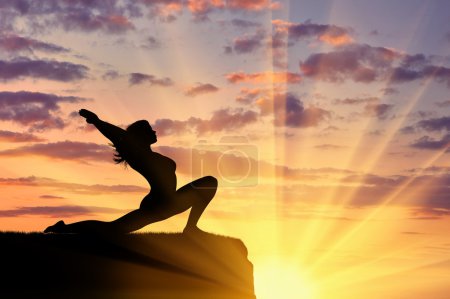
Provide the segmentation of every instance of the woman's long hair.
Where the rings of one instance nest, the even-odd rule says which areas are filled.
[[[148,133],[149,127],[151,130],[151,126],[147,120],[140,120],[133,123],[126,128],[127,135],[122,139],[128,139],[130,138],[138,141],[139,140],[145,138]],[[117,144],[112,145],[115,149],[114,157],[113,159],[116,164],[120,164],[123,163],[127,167],[127,153],[126,146],[122,140]]]

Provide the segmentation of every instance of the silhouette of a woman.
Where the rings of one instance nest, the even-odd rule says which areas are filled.
[[[217,179],[211,176],[206,176],[196,180],[176,190],[177,180],[175,172],[176,163],[169,158],[151,150],[151,144],[156,143],[157,137],[155,132],[146,120],[140,120],[132,124],[125,130],[99,119],[95,113],[82,108],[79,113],[82,117],[86,118],[86,122],[92,124],[106,137],[112,142],[117,152],[114,160],[118,163],[124,162],[143,176],[151,186],[151,191],[142,201],[139,208],[113,221],[109,222],[90,220],[67,224],[61,221],[45,229],[45,233],[88,233],[111,234],[120,234],[132,232],[152,223],[164,220],[191,208],[188,220],[183,232],[197,232],[201,231],[197,226],[197,222],[205,209],[216,193],[217,187]]]

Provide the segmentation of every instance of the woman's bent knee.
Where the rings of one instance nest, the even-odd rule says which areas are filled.
[[[218,186],[218,180],[213,176],[206,176],[202,178],[205,182],[205,184],[211,187],[212,188],[217,188]]]
[[[218,186],[218,182],[216,178],[212,176],[207,176],[200,178],[190,183],[191,187],[195,188],[196,189],[212,189],[216,190]]]

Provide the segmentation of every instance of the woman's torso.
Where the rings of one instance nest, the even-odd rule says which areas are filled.
[[[151,188],[151,191],[149,195],[157,200],[168,200],[175,194],[177,181],[175,172],[176,168],[176,163],[171,159],[165,156],[145,148],[130,148],[126,152],[126,160],[129,166],[142,175],[148,182]]]

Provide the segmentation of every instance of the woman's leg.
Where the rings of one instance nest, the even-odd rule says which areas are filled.
[[[66,224],[61,220],[55,224],[46,228],[44,231],[46,233],[81,233],[85,234],[104,233],[108,230],[109,223],[101,221],[93,220],[82,221],[70,224]]]
[[[207,176],[196,180],[178,189],[173,198],[164,198],[154,201],[150,200],[148,205],[143,209],[139,209],[131,212],[111,222],[114,230],[121,233],[128,233],[139,229],[151,223],[162,221],[187,210],[191,209],[185,231],[191,231],[198,230],[197,223],[204,210],[215,195],[218,186],[217,179],[211,176]]]
[[[44,232],[63,233],[103,234],[123,234],[135,231],[151,223],[161,221],[183,212],[191,208],[187,224],[184,231],[193,231],[198,230],[197,225],[199,219],[205,209],[214,196],[218,187],[217,179],[211,176],[207,176],[196,180],[184,186],[177,190],[173,199],[162,200],[158,202],[155,201],[146,208],[135,210],[111,222],[92,220],[83,221],[70,224],[66,224],[62,221],[57,222],[56,224],[47,228]]]
[[[66,224],[62,221],[57,222],[56,224],[47,228],[44,232],[49,233],[71,233],[94,234],[125,234],[139,229],[151,223],[159,221],[168,218],[161,214],[161,210],[157,208],[150,210],[135,210],[113,221],[108,222],[93,220],[89,220],[77,222],[70,224]]]
[[[217,190],[218,184],[217,179],[211,176],[207,176],[196,180],[188,184],[177,190],[176,195],[176,202],[182,207],[183,211],[191,208],[188,220],[184,231],[189,232],[198,230],[197,225],[200,217],[214,196]]]

